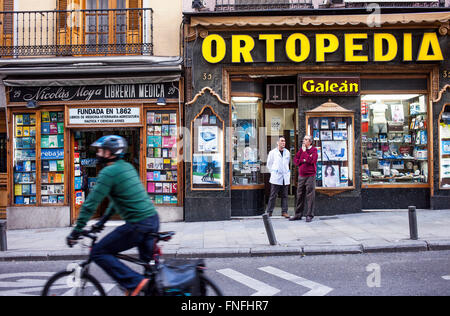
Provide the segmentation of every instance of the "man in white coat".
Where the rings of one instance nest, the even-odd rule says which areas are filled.
[[[281,190],[282,199],[281,203],[282,211],[282,216],[289,219],[288,210],[288,190],[290,183],[290,152],[285,148],[286,142],[284,137],[280,137],[277,143],[278,147],[270,151],[267,162],[267,167],[271,174],[270,180],[271,186],[271,191],[269,200],[266,211],[271,217],[275,206],[276,198]]]

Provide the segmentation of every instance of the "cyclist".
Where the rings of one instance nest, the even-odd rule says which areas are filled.
[[[122,137],[114,135],[108,135],[100,138],[91,145],[97,152],[98,163],[106,165],[98,175],[96,184],[83,204],[75,227],[67,239],[67,244],[71,247],[77,242],[84,227],[104,198],[108,197],[110,202],[104,217],[93,228],[100,232],[107,221],[116,211],[126,223],[113,231],[96,244],[91,252],[91,258],[97,264],[121,286],[126,289],[126,295],[135,296],[145,289],[149,280],[128,267],[115,257],[114,255],[138,246],[140,258],[147,261],[151,259],[153,251],[153,238],[149,237],[148,233],[159,232],[159,217],[153,204],[140,180],[138,173],[132,165],[122,159],[127,149],[127,141]]]

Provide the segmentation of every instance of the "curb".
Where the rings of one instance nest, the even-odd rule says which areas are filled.
[[[357,245],[319,245],[289,246],[278,245],[272,246],[262,246],[251,248],[195,248],[173,249],[164,251],[163,257],[168,258],[181,258],[185,259],[194,258],[237,258],[254,257],[277,256],[309,256],[328,255],[351,254],[393,253],[410,252],[435,251],[441,251],[450,250],[450,240],[419,240],[415,241],[411,240],[402,240],[395,243],[377,244],[372,244],[368,242]],[[82,260],[86,259],[88,253],[80,253],[80,251],[71,251],[64,250],[60,251],[12,252],[0,252],[0,262],[31,261],[51,261]],[[133,255],[137,255],[137,251],[129,251],[125,254]]]

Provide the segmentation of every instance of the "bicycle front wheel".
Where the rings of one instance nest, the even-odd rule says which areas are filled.
[[[91,275],[87,273],[83,273],[79,278],[75,277],[74,272],[70,271],[62,271],[57,273],[48,280],[43,289],[41,296],[107,296],[103,288],[99,282]]]
[[[207,276],[201,275],[200,277],[200,281],[202,285],[202,291],[201,296],[223,296],[222,292],[221,291],[216,284],[206,277]]]

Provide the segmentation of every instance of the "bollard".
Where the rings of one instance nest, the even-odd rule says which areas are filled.
[[[418,240],[418,231],[417,222],[416,207],[414,206],[409,206],[408,211],[409,218],[410,238],[412,240]]]
[[[7,251],[7,241],[6,230],[6,226],[7,222],[3,220],[0,220],[0,251]]]
[[[269,241],[270,245],[276,245],[277,243],[273,228],[270,220],[268,214],[263,214],[263,219],[266,231]]]

